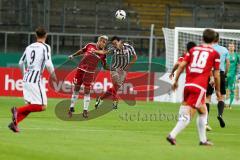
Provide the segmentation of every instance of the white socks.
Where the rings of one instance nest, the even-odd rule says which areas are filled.
[[[208,118],[207,114],[206,112],[206,114],[202,114],[198,115],[197,120],[197,125],[199,136],[199,138],[201,142],[205,142],[207,141],[206,132],[207,116]]]
[[[180,105],[179,116],[178,121],[174,129],[170,132],[170,136],[173,138],[177,138],[175,137],[189,124],[191,119],[190,112],[191,108],[188,106],[186,106],[182,105],[181,107]]]
[[[79,92],[80,91],[73,91],[72,98],[71,96],[71,101],[70,108],[74,108],[74,106],[78,98]]]
[[[90,94],[85,94],[84,97],[84,110],[88,110],[88,109],[90,102]]]

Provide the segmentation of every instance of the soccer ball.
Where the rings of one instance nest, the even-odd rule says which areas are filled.
[[[116,19],[120,20],[124,20],[126,17],[126,12],[123,10],[117,10],[115,14]]]

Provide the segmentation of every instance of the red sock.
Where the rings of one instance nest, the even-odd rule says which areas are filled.
[[[109,88],[101,97],[101,99],[105,99],[111,96],[115,93],[115,90],[113,88]]]
[[[23,112],[19,114],[18,112],[17,119],[17,124],[23,120],[23,119],[27,117],[30,112]]]
[[[39,112],[44,110],[43,106],[42,105],[34,104],[30,104],[17,108],[17,123],[18,123],[24,119],[25,118],[26,118],[29,113],[34,112]]]

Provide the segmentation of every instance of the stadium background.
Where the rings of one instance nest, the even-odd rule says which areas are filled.
[[[47,42],[52,48],[53,61],[56,66],[60,65],[67,59],[67,55],[72,53],[89,42],[96,41],[96,37],[101,34],[114,35],[119,35],[134,46],[139,57],[138,63],[149,62],[149,54],[150,28],[151,24],[155,25],[152,45],[152,62],[164,66],[166,58],[165,49],[165,43],[162,30],[162,27],[170,28],[179,27],[206,27],[236,29],[240,28],[240,23],[238,19],[240,4],[237,0],[166,0],[93,0],[88,1],[80,0],[70,0],[66,1],[62,0],[0,0],[0,55],[1,77],[1,90],[8,88],[9,92],[0,92],[4,96],[14,95],[21,96],[21,90],[17,93],[13,94],[14,90],[10,90],[12,84],[6,82],[6,71],[15,81],[20,80],[14,76],[19,58],[27,45],[35,40],[33,31],[39,25],[44,26],[49,32],[49,36]],[[117,21],[114,16],[116,9],[123,9],[127,11],[127,19],[124,21]],[[149,100],[166,101],[173,101],[171,97],[167,94],[156,98],[154,92]],[[169,83],[166,76],[159,75],[155,75],[154,83],[158,83],[157,79],[161,79]],[[154,71],[159,72],[156,67]],[[146,72],[150,68],[145,68]],[[236,99],[240,96],[237,94]],[[149,99],[146,96],[145,100]]]

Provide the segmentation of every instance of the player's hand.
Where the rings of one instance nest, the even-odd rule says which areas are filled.
[[[174,73],[172,73],[169,75],[169,79],[171,79],[172,80],[174,76]]]
[[[172,90],[175,91],[178,87],[178,83],[179,82],[175,81],[174,82],[172,85]]]
[[[73,55],[68,56],[69,59],[72,60],[74,58]]]
[[[209,83],[213,88],[215,86],[215,82],[214,79],[211,78],[209,82]]]

